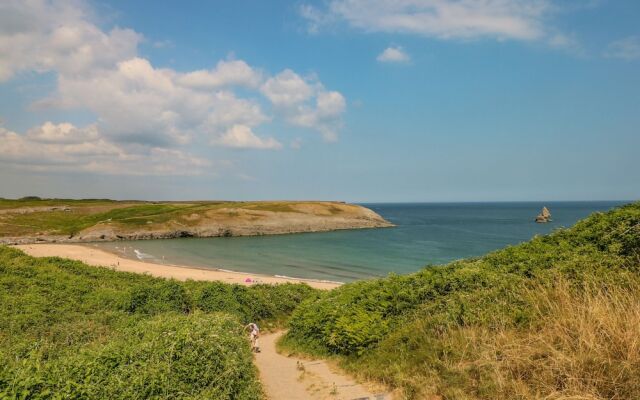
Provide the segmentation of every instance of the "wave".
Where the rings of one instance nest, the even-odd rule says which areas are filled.
[[[153,255],[141,252],[139,250],[135,249],[134,248],[134,252],[139,260],[148,259],[155,259],[155,257]]]

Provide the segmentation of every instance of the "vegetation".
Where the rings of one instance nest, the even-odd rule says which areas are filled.
[[[288,202],[284,201],[244,202],[211,201],[205,202],[162,202],[118,201],[99,199],[72,200],[68,199],[42,199],[32,196],[19,199],[0,199],[0,237],[10,237],[48,235],[56,235],[73,236],[87,228],[106,223],[121,229],[157,228],[173,224],[175,229],[197,225],[214,212],[221,218],[239,217],[237,210],[277,212],[301,212],[294,205],[324,205],[330,215],[340,214],[344,211],[331,203],[313,202]]]
[[[640,398],[640,235],[640,202],[593,215],[569,228],[479,257],[426,268],[414,274],[352,283],[328,292],[320,292],[303,285],[257,285],[250,287],[212,282],[179,282],[91,267],[78,262],[57,258],[36,259],[12,248],[0,247],[0,398],[220,398],[253,399],[262,397],[248,346],[240,331],[243,323],[257,320],[268,326],[282,326],[286,321],[291,328],[281,344],[291,350],[336,357],[346,369],[367,379],[378,380],[397,389],[405,398],[480,399],[616,399]],[[137,204],[148,218],[201,204]],[[108,211],[113,218],[133,218],[126,206]]]
[[[79,262],[58,258],[33,258],[15,249],[0,246],[0,398],[30,399],[35,398],[208,398],[260,399],[263,395],[253,366],[249,345],[242,332],[242,325],[249,321],[261,321],[267,325],[277,324],[288,316],[298,303],[317,292],[306,285],[296,284],[243,286],[204,282],[180,282],[92,267]]]
[[[407,399],[436,395],[446,399],[621,398],[640,398],[640,348],[637,341],[640,332],[640,202],[605,213],[596,213],[573,227],[477,258],[455,262],[445,266],[428,267],[417,273],[349,284],[306,301],[297,308],[290,319],[290,330],[282,345],[294,350],[338,357],[346,368],[366,378],[378,380],[400,389]]]

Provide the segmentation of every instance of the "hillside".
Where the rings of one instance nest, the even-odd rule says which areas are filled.
[[[214,202],[206,201],[184,202],[159,202],[23,198],[18,200],[0,199],[0,243],[11,244],[45,242],[83,242],[104,240],[109,241],[124,239],[151,239],[181,237],[243,236],[327,231],[331,230],[387,227],[392,225],[374,212],[362,206],[336,202],[309,201],[305,202],[283,201],[261,202]]]
[[[289,333],[282,344],[290,350],[337,357],[347,369],[368,379],[375,379],[397,388],[407,398],[478,399],[535,399],[539,398],[624,399],[640,398],[640,345],[640,202],[602,213],[596,213],[572,227],[476,258],[426,268],[415,274],[351,283],[302,303],[291,316]]]
[[[239,286],[213,282],[180,282],[92,267],[79,262],[57,258],[33,258],[15,249],[0,245],[0,398],[31,399],[65,398],[102,399],[122,398],[261,399],[263,395],[252,360],[249,344],[242,332],[243,323],[258,320],[263,327],[280,325],[298,303],[316,292],[302,284]]]

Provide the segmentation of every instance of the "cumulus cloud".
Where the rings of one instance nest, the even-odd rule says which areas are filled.
[[[56,89],[31,105],[36,109],[89,111],[96,118],[94,124],[78,127],[71,123],[45,123],[20,134],[0,127],[0,162],[32,169],[62,170],[73,169],[103,173],[142,174],[191,174],[208,169],[210,162],[192,155],[187,149],[206,144],[223,147],[272,150],[284,147],[275,137],[259,137],[254,132],[258,127],[280,118],[290,125],[320,132],[327,140],[335,140],[345,108],[344,97],[339,92],[327,90],[317,77],[302,77],[288,68],[273,77],[242,60],[234,59],[220,60],[211,68],[192,71],[180,71],[156,66],[138,54],[138,46],[144,37],[131,29],[117,28],[105,31],[92,21],[92,9],[82,0],[5,0],[0,3],[0,82],[7,81],[24,72],[53,73],[56,80]],[[266,104],[273,115],[262,109]]]
[[[268,79],[261,87],[261,91],[284,116],[286,121],[294,125],[316,130],[321,133],[325,141],[335,141],[337,137],[337,132],[341,126],[341,115],[345,112],[346,102],[342,94],[336,91],[329,91],[314,77],[304,78],[287,68],[277,75]]]
[[[614,41],[610,43],[604,53],[605,57],[610,58],[616,58],[626,60],[633,60],[640,59],[640,37],[636,36],[632,36]]]
[[[471,39],[481,37],[487,37],[501,39],[530,40],[540,39],[545,36],[544,18],[552,8],[549,0],[401,0],[330,0],[326,9],[320,9],[306,4],[300,8],[300,13],[309,23],[310,31],[316,31],[324,24],[343,21],[352,27],[367,32],[384,32],[413,34],[444,39]]]
[[[395,47],[388,47],[381,53],[377,57],[378,62],[392,63],[406,63],[410,61],[410,57],[401,47],[397,46]]]
[[[67,75],[88,73],[99,68],[109,68],[119,61],[134,56],[143,36],[130,29],[115,28],[106,33],[93,24],[87,21],[87,9],[81,1],[15,0],[6,0],[0,3],[0,82],[8,80],[20,71],[29,70],[41,72],[54,70]]]
[[[127,147],[110,141],[101,135],[95,125],[80,128],[68,123],[56,124],[47,122],[41,126],[32,128],[24,135],[0,127],[0,164],[12,166],[34,171],[88,172],[109,175],[194,175],[206,172],[212,164],[210,161],[178,150],[155,147]]]
[[[273,138],[260,138],[253,133],[250,127],[242,125],[234,125],[226,131],[226,133],[220,137],[213,140],[212,143],[219,146],[244,149],[248,148],[255,149],[271,149],[273,150],[282,148],[282,144]]]
[[[293,106],[301,103],[311,98],[314,94],[315,88],[304,79],[290,69],[286,69],[277,75],[268,79],[262,87],[263,94],[276,106],[287,107]]]
[[[256,101],[237,97],[232,90],[205,91],[183,84],[184,75],[170,69],[154,68],[148,60],[136,57],[119,63],[112,69],[85,76],[60,76],[58,80],[58,89],[54,96],[44,103],[50,106],[72,109],[87,109],[100,116],[100,125],[103,133],[118,141],[167,146],[188,144],[198,135],[205,134],[211,136],[219,135],[235,124],[256,126],[269,120]]]
[[[231,86],[236,85],[250,87],[258,87],[262,80],[262,74],[251,67],[245,62],[241,60],[235,60],[231,61],[220,61],[213,70],[198,70],[183,75],[179,78],[178,82],[184,86],[202,89],[213,89],[225,86]]]
[[[344,108],[328,110],[325,99],[328,93],[338,96],[344,104],[343,96],[337,92],[328,92],[317,79],[304,79],[291,70],[286,70],[273,77],[263,80],[262,75],[243,61],[221,61],[214,70],[203,72],[179,73],[171,69],[156,68],[146,59],[135,57],[118,63],[114,68],[85,76],[59,76],[57,92],[41,104],[45,106],[72,109],[80,108],[89,110],[100,117],[100,125],[103,132],[119,141],[124,141],[165,146],[190,143],[198,135],[206,134],[214,139],[228,132],[229,128],[238,125],[254,128],[274,119],[265,113],[257,99],[238,97],[233,88],[240,86],[254,89],[272,103],[279,115],[283,115],[286,122],[322,132],[332,129],[331,135],[335,137]],[[322,118],[308,119],[303,123],[299,122],[298,114],[322,113]]]
[[[33,142],[45,143],[74,144],[86,142],[91,142],[99,139],[99,134],[96,125],[90,125],[84,128],[80,129],[69,123],[54,124],[51,122],[46,122],[41,126],[35,127],[26,132],[26,137]]]

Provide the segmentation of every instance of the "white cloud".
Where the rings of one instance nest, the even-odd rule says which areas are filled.
[[[290,69],[286,69],[277,75],[267,80],[262,87],[263,94],[276,106],[288,107],[297,105],[311,98],[314,94],[314,87]]]
[[[300,8],[301,15],[308,20],[312,30],[318,30],[321,25],[335,21],[344,21],[350,26],[368,32],[383,32],[415,34],[443,39],[471,39],[481,37],[489,37],[499,39],[532,40],[542,38],[545,34],[543,19],[552,8],[548,0],[330,0],[326,11],[307,5]]]
[[[94,141],[100,138],[96,125],[91,125],[81,129],[77,128],[73,125],[69,123],[54,124],[50,122],[47,122],[42,125],[31,129],[26,133],[26,137],[34,142],[47,143],[70,144],[75,144]]]
[[[640,59],[640,37],[636,36],[630,36],[625,38],[611,42],[607,47],[606,51],[604,52],[604,56],[608,58],[615,58],[627,60],[631,60]]]
[[[0,5],[0,82],[8,80],[16,73],[23,70],[30,70],[40,72],[54,70],[64,74],[83,74],[99,68],[109,68],[119,61],[135,55],[138,43],[142,40],[142,36],[132,30],[115,28],[108,32],[104,32],[87,20],[87,10],[80,1],[34,0],[30,1],[16,0],[5,0]]]
[[[127,147],[110,141],[101,135],[95,125],[79,128],[67,123],[57,124],[47,122],[41,126],[32,128],[24,135],[0,127],[0,164],[20,167],[24,169],[35,171],[89,172],[99,174],[114,175],[196,175],[208,172],[212,162],[181,151],[156,147]]]
[[[299,7],[299,12],[302,17],[306,20],[307,24],[307,31],[312,34],[317,34],[321,28],[328,25],[334,21],[334,16],[329,13],[323,11],[311,5],[304,4]]]
[[[156,173],[177,173],[175,169],[192,166],[197,170],[204,160],[189,155],[187,149],[206,144],[238,148],[275,149],[283,147],[276,138],[262,138],[253,133],[257,128],[278,118],[291,125],[318,131],[327,139],[336,139],[345,107],[343,95],[327,90],[317,77],[302,77],[288,68],[274,77],[242,60],[230,59],[218,61],[214,68],[191,71],[180,71],[156,66],[138,54],[138,46],[144,37],[130,29],[115,28],[105,32],[92,21],[92,11],[83,0],[0,0],[0,82],[8,80],[23,72],[50,73],[56,76],[56,89],[32,104],[35,109],[88,111],[95,116],[95,123],[79,128],[70,123],[46,123],[21,134],[2,130],[2,135],[12,147],[2,145],[2,159],[18,165],[41,165],[37,161],[67,165],[78,164],[83,171],[98,170],[127,173],[127,168]],[[175,168],[161,166],[162,156],[175,158]],[[94,153],[104,158],[91,161],[79,158],[81,154]],[[272,106],[273,116],[262,110],[265,98]],[[19,163],[20,150],[28,162]]]
[[[213,70],[202,74],[197,73],[181,74],[173,70],[154,68],[148,60],[141,58],[133,58],[117,64],[113,69],[100,71],[90,75],[58,77],[58,93],[41,104],[70,109],[87,109],[100,117],[100,126],[105,135],[112,136],[118,140],[164,146],[190,143],[199,135],[205,134],[216,138],[235,125],[242,125],[254,128],[271,120],[255,99],[238,97],[232,89],[238,86],[251,87],[260,82],[262,75],[242,61],[222,62]],[[291,124],[317,130],[335,138],[344,109],[344,99],[340,93],[326,90],[322,84],[314,78],[304,79],[291,70],[286,70],[264,81],[259,90],[274,106],[277,111]],[[319,112],[323,118],[307,118],[301,123],[301,114],[309,115]],[[326,100],[329,95],[333,97],[332,101]]]
[[[398,47],[388,47],[381,53],[377,57],[378,62],[394,63],[406,63],[410,61],[410,57],[401,47],[397,46]]]
[[[220,134],[235,124],[256,126],[269,120],[262,111],[258,103],[252,100],[239,98],[231,91],[226,90],[210,91],[203,91],[181,84],[182,75],[170,69],[156,69],[146,59],[135,58],[119,63],[115,68],[86,76],[59,77],[58,90],[54,99],[47,102],[58,107],[87,109],[100,116],[100,125],[105,135],[113,137],[119,141],[165,146],[190,143],[195,137],[202,134],[213,135]]]
[[[253,87],[259,86],[262,80],[262,74],[252,68],[242,60],[236,60],[232,61],[219,61],[215,69],[209,70],[201,70],[195,71],[185,74],[179,78],[178,82],[185,86],[202,89],[213,89],[225,86],[231,86],[236,85],[240,86]]]
[[[284,116],[286,121],[294,125],[316,130],[321,133],[326,141],[337,141],[337,132],[342,124],[341,117],[346,109],[346,102],[341,93],[334,91],[327,91],[324,87],[315,77],[303,78],[294,72],[287,69],[266,81],[262,86],[261,91]]]
[[[212,144],[226,147],[248,149],[269,149],[273,150],[282,148],[282,144],[273,138],[260,138],[253,133],[250,127],[243,125],[235,125],[228,129],[226,133],[220,137],[213,140]]]

